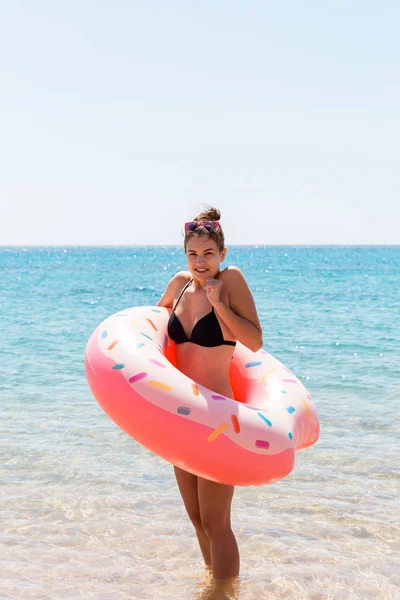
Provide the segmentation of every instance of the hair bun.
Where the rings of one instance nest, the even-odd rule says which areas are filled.
[[[221,213],[220,212],[217,208],[209,206],[208,206],[193,220],[198,221],[219,221],[221,217]]]
[[[195,237],[205,235],[214,240],[217,245],[219,251],[222,252],[225,247],[225,243],[224,234],[221,226],[216,228],[210,232],[209,228],[200,225],[192,231],[189,229],[185,231],[184,248],[186,253],[188,239]],[[195,222],[203,221],[204,222],[209,221],[211,222],[220,220],[221,214],[217,208],[205,205],[203,210],[199,215],[194,218]]]

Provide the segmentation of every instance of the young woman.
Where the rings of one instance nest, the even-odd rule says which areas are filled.
[[[254,301],[245,279],[239,268],[233,266],[220,270],[226,255],[224,236],[219,220],[220,212],[213,207],[201,213],[191,222],[185,224],[184,246],[189,270],[177,273],[170,281],[158,305],[172,309],[168,327],[169,337],[176,342],[177,368],[193,380],[221,395],[233,398],[229,377],[229,367],[237,339],[255,352],[262,347],[262,332]],[[213,482],[191,474],[174,466],[177,482],[186,510],[195,529],[205,563],[212,571],[214,579],[227,579],[237,576],[239,571],[239,555],[237,543],[231,528],[230,513],[234,487]]]

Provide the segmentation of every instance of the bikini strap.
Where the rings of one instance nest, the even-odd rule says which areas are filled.
[[[174,312],[182,296],[185,291],[193,281],[193,279],[191,279],[183,288],[179,295],[177,300],[173,308],[173,310]]]

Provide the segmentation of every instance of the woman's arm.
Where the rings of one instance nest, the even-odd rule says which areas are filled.
[[[220,300],[220,295],[218,301],[212,303],[216,312],[221,319],[227,326],[238,340],[254,352],[261,349],[263,341],[262,338],[262,330],[253,297],[243,274],[239,268],[235,267],[230,267],[222,273],[220,281],[229,288],[229,306]]]

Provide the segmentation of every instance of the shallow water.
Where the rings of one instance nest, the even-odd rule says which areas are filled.
[[[86,341],[97,324],[111,313],[129,306],[156,302],[170,276],[185,263],[179,248],[4,248],[0,250],[3,373],[1,379],[0,449],[1,453],[0,523],[1,598],[46,599],[196,599],[213,597],[194,534],[185,513],[173,476],[172,467],[134,442],[105,415],[91,395],[82,369]],[[233,523],[241,553],[241,576],[236,590],[229,596],[242,599],[399,599],[399,457],[400,337],[400,248],[239,248],[231,249],[229,263],[241,266],[253,291],[263,326],[265,346],[304,381],[318,408],[321,420],[321,436],[318,444],[298,455],[294,472],[284,480],[269,486],[236,489],[233,508]]]

